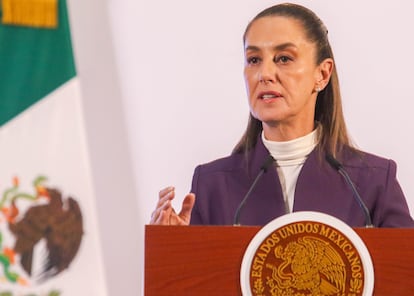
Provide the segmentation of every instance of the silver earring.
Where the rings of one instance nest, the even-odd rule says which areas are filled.
[[[318,85],[315,90],[317,90],[315,91],[319,93],[321,90],[321,89]]]

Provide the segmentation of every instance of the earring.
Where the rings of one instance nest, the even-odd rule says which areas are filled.
[[[318,85],[315,90],[315,91],[319,93],[321,90],[321,89]]]

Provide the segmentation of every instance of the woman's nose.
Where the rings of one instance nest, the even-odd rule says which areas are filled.
[[[260,67],[258,75],[259,75],[259,82],[264,83],[268,83],[275,82],[276,78],[276,67],[273,62],[263,62]]]

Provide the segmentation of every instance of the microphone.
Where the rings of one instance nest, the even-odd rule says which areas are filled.
[[[274,158],[270,155],[268,157],[262,165],[258,174],[249,189],[245,196],[238,207],[235,214],[233,226],[240,226],[240,215],[241,211],[254,188],[255,188],[257,183],[261,177],[268,169],[270,165],[274,162]]]
[[[368,209],[363,200],[359,194],[356,188],[349,175],[343,167],[343,165],[336,159],[330,154],[326,154],[326,159],[331,166],[341,174],[344,178],[349,187],[350,187],[354,197],[362,210],[364,214],[365,218],[365,227],[368,228],[373,228],[372,220]]]

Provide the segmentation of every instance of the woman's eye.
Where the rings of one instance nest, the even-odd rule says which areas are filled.
[[[275,57],[275,61],[276,63],[281,62],[279,63],[285,64],[289,62],[290,60],[291,62],[291,58],[287,56],[277,56],[279,57]]]
[[[255,64],[259,63],[259,58],[255,57],[251,57],[247,59],[247,63],[250,64]]]

